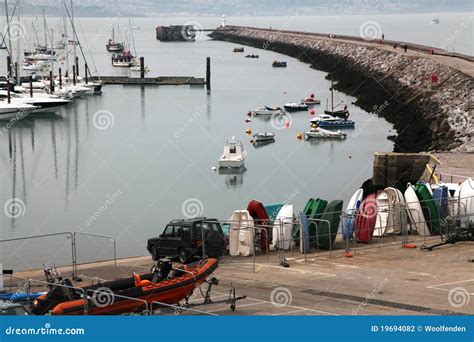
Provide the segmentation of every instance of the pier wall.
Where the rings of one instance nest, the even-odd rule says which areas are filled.
[[[312,68],[331,73],[336,83],[335,88],[357,98],[356,104],[365,110],[380,115],[393,124],[397,132],[396,136],[388,137],[395,142],[395,152],[445,151],[474,152],[474,145],[472,141],[474,134],[474,121],[472,107],[473,76],[455,67],[458,56],[438,55],[439,61],[423,51],[426,47],[419,46],[419,50],[405,52],[399,47],[394,50],[392,46],[380,45],[376,42],[351,40],[301,32],[282,31],[233,26],[231,29],[213,31],[210,35],[213,39],[231,42],[282,53],[310,64]],[[468,58],[461,61],[465,64],[473,63]],[[439,80],[434,84],[432,77],[434,73]]]

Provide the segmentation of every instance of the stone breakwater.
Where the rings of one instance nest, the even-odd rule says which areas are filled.
[[[219,29],[211,33],[210,37],[217,40],[227,41],[282,53],[310,64],[312,68],[331,73],[336,83],[335,88],[357,98],[356,104],[365,110],[380,115],[393,124],[398,134],[390,138],[395,142],[395,152],[441,151],[474,152],[474,121],[472,92],[474,83],[473,77],[456,68],[456,58],[443,56],[443,60],[436,60],[435,56],[412,51],[404,52],[400,47],[382,46],[375,42],[353,41],[318,35],[242,27],[234,27],[226,29]],[[433,83],[433,74],[438,81]]]

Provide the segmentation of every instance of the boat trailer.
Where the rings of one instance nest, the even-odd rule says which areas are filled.
[[[425,245],[421,246],[421,250],[426,250],[431,251],[435,248],[450,244],[454,245],[459,242],[474,241],[474,222],[467,222],[465,227],[462,226],[460,222],[457,224],[455,233],[447,238],[445,241],[429,246]]]
[[[203,301],[199,303],[190,303],[190,299],[193,299],[194,290],[190,295],[185,298],[185,302],[182,306],[183,310],[188,309],[198,308],[206,305],[213,304],[217,304],[221,303],[230,305],[230,310],[235,312],[237,301],[242,300],[247,298],[247,295],[239,296],[236,295],[236,289],[231,282],[228,298],[226,299],[214,301],[211,299],[212,291],[213,286],[219,285],[219,280],[214,277],[204,282],[207,286],[207,287],[203,293],[203,288],[199,287],[199,291],[202,297],[203,297]],[[180,308],[175,309],[180,313]],[[177,305],[181,307],[181,303]]]

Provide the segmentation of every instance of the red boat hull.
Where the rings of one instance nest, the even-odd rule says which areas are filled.
[[[268,227],[270,223],[269,217],[265,208],[261,202],[255,200],[251,200],[248,205],[247,210],[253,219],[256,225],[263,229],[264,233],[263,232],[260,241],[260,247],[262,251],[266,251],[268,247]]]
[[[371,242],[376,224],[377,215],[376,194],[369,194],[363,201],[356,216],[356,237],[358,241],[364,243],[368,244]]]

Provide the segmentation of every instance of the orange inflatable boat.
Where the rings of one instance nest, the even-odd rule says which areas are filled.
[[[34,303],[33,312],[40,315],[50,313],[54,315],[108,315],[138,312],[145,310],[147,304],[154,302],[169,304],[176,304],[190,295],[197,286],[201,285],[218,266],[218,259],[207,259],[202,261],[172,269],[171,262],[167,260],[158,262],[155,272],[141,275],[135,274],[131,277],[97,284],[97,285],[79,288],[68,288],[73,285],[66,279],[60,284],[52,286],[49,292],[36,299]],[[86,292],[87,304],[83,296]],[[158,307],[158,303],[153,306]]]

